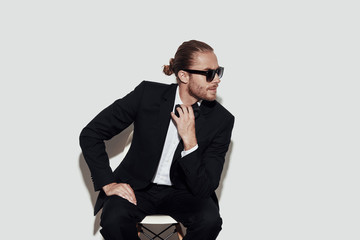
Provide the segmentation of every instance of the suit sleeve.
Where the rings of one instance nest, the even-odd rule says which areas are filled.
[[[210,197],[215,191],[219,184],[223,167],[225,161],[225,157],[229,147],[231,139],[231,135],[234,123],[234,118],[232,114],[228,121],[224,121],[218,130],[216,135],[212,142],[206,148],[202,153],[198,150],[195,151],[177,161],[185,177],[186,183],[193,195],[200,197]],[[205,146],[199,146],[200,149]]]
[[[106,152],[104,141],[110,139],[125,129],[134,122],[141,101],[141,97],[144,89],[144,82],[143,82],[131,92],[121,99],[116,100],[115,102],[103,110],[81,131],[80,138],[80,144],[85,160],[89,167],[95,190],[100,190],[103,186],[116,181],[109,163],[109,158]]]

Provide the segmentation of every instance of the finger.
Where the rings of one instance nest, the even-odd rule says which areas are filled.
[[[192,107],[193,106],[184,106],[184,112],[183,119],[187,121],[194,119],[195,119],[194,117],[194,113]]]
[[[135,204],[128,194],[125,192],[119,192],[118,195],[119,196],[124,199],[130,202],[131,203]]]
[[[176,108],[179,114],[179,118],[181,118],[184,114],[184,107],[186,106],[183,105],[179,105],[181,106]]]
[[[116,185],[113,190],[113,194],[117,195],[123,198],[136,205],[136,198],[133,189],[128,184],[124,183],[120,183]]]
[[[192,106],[188,106],[187,109],[188,109],[189,117],[194,117],[194,112]]]
[[[127,192],[123,190],[121,191],[120,191],[116,194],[119,196],[124,199],[125,199],[131,203],[135,205],[136,205],[136,202],[131,195]]]
[[[171,114],[171,117],[176,124],[177,124],[178,119],[179,119],[175,114],[174,112],[169,113]]]
[[[135,203],[134,204],[136,203],[136,199],[135,194],[133,190],[129,184],[126,184],[124,187],[125,190],[127,195],[131,202]]]
[[[138,203],[131,197],[131,196],[126,193],[123,198],[124,198],[130,202],[131,203],[135,205]]]
[[[171,116],[174,120],[178,119],[178,118],[174,112],[170,112]]]

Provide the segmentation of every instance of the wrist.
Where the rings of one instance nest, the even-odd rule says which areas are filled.
[[[108,184],[102,187],[103,190],[106,194],[110,188],[117,183],[114,182],[109,184]]]
[[[184,146],[184,150],[186,151],[191,149],[195,147],[196,145],[197,147],[197,141],[195,138],[194,140],[184,141],[183,142]]]

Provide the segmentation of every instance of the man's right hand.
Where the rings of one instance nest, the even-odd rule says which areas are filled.
[[[129,184],[125,183],[111,183],[104,186],[103,189],[106,195],[109,196],[116,195],[121,197],[127,200],[135,205],[137,205],[137,203],[135,195],[133,190]]]

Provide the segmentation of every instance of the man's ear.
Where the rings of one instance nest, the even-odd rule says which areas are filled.
[[[187,84],[189,81],[189,77],[190,77],[188,72],[181,70],[178,72],[178,77],[181,82],[185,84]]]

